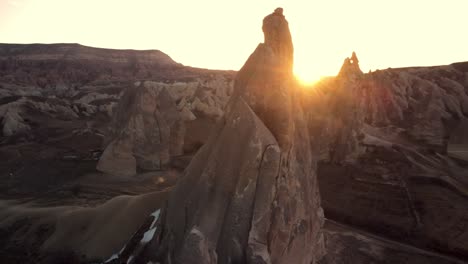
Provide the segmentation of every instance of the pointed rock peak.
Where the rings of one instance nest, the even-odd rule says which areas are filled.
[[[354,64],[359,64],[359,59],[357,57],[356,53],[353,51],[351,58],[351,63]]]
[[[291,110],[291,100],[294,88],[291,84],[293,73],[293,46],[288,24],[284,16],[281,8],[277,8],[274,12],[264,18],[262,27],[265,37],[265,41],[258,46],[238,73],[236,78],[234,98],[240,95],[246,101],[249,106],[272,133],[278,141],[281,147],[287,149],[290,139],[292,117]]]
[[[209,140],[196,154],[172,191],[159,220],[154,237],[144,249],[125,249],[129,254],[119,258],[118,263],[125,263],[132,255],[130,263],[146,263],[150,261],[166,264],[173,263],[273,263],[280,264],[293,263],[304,264],[315,263],[323,253],[324,244],[321,229],[323,218],[315,170],[315,159],[311,152],[307,124],[300,99],[295,94],[295,89],[288,71],[292,71],[292,43],[287,23],[280,8],[264,19],[265,43],[260,44],[236,76],[235,92],[231,98],[222,121],[212,133]]]
[[[280,58],[282,63],[284,67],[292,72],[293,60],[293,45],[288,23],[283,14],[283,8],[276,8],[273,13],[265,17],[263,21],[264,43],[266,46],[270,47],[275,54]]]
[[[283,14],[283,8],[277,7],[279,8],[276,8],[273,14],[274,15],[279,15],[284,17]]]
[[[345,59],[341,69],[339,73],[339,76],[345,76],[350,77],[363,74],[359,66],[359,60],[357,57],[356,52],[355,54],[354,50],[350,59],[349,57]]]

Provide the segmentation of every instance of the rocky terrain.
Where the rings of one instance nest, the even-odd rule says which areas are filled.
[[[438,263],[468,263],[468,62],[443,66],[388,69],[363,74],[356,53],[346,59],[335,77],[326,78],[311,87],[302,87],[292,76],[293,46],[287,22],[280,7],[263,20],[264,43],[260,43],[238,73],[191,68],[177,63],[160,51],[105,50],[72,44],[32,45],[0,44],[0,120],[2,131],[0,139],[0,263],[6,263],[86,263]]]
[[[309,147],[306,121],[300,105],[294,104],[299,90],[293,81],[292,68],[293,49],[288,25],[280,8],[263,20],[264,42],[258,46],[237,75],[235,82],[235,91],[228,104],[226,112],[210,139],[195,156],[171,193],[159,219],[148,228],[154,229],[152,238],[146,239],[144,234],[139,243],[127,245],[128,252],[123,252],[110,263],[145,263],[149,261],[165,263],[314,263],[323,255],[323,238],[320,231],[323,223],[323,217],[313,159]]]
[[[2,161],[0,165],[0,188],[5,196],[41,193],[52,190],[88,173],[94,173],[97,161],[117,130],[121,130],[123,125],[117,119],[127,119],[117,114],[125,113],[127,105],[117,106],[122,95],[133,103],[131,96],[138,92],[143,99],[153,91],[167,89],[180,118],[193,133],[182,133],[178,154],[191,153],[206,141],[206,136],[199,127],[211,127],[223,112],[223,108],[232,91],[232,83],[234,72],[199,69],[184,66],[173,61],[170,57],[159,51],[110,50],[87,47],[75,44],[28,45],[10,44],[0,44],[0,121],[2,132],[0,143],[0,154]],[[117,112],[116,118],[112,119],[113,111]],[[123,99],[120,104],[127,103]],[[143,88],[147,90],[137,92]]]
[[[363,75],[358,68],[343,71],[333,80],[320,84],[315,93],[323,93],[320,98],[328,98],[329,102],[322,110],[329,113],[334,118],[326,118],[325,125],[320,128],[312,127],[311,132],[327,140],[325,133],[331,136],[318,167],[319,182],[326,217],[423,248],[435,250],[466,259],[468,251],[467,206],[468,188],[468,170],[466,141],[468,134],[465,125],[468,119],[468,63],[459,63],[446,66],[422,68],[389,69]],[[343,104],[343,97],[349,102]]]

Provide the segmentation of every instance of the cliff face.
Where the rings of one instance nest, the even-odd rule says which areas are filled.
[[[468,74],[455,65],[440,66],[440,67],[424,68],[392,69],[374,72],[366,76],[366,83],[362,85],[366,95],[365,101],[368,123],[378,126],[385,126],[392,125],[402,128],[410,138],[439,149],[445,149],[452,130],[462,120],[468,118]]]
[[[350,61],[346,61],[340,74],[319,84],[309,94],[309,131],[314,138],[321,138],[324,142],[319,149],[321,154],[318,172],[321,193],[326,217],[341,222],[424,248],[459,256],[468,256],[468,233],[464,227],[468,224],[468,209],[466,205],[468,194],[467,138],[468,72],[462,63],[438,67],[391,69],[365,74],[346,66]]]

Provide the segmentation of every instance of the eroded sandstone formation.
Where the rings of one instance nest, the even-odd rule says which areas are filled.
[[[158,50],[116,50],[88,47],[77,44],[0,44],[0,112],[1,126],[4,136],[20,135],[32,128],[31,134],[36,134],[37,127],[43,129],[44,122],[55,123],[61,114],[65,119],[78,121],[96,121],[105,126],[112,115],[112,111],[126,88],[132,87],[134,82],[138,80],[167,86],[171,90],[179,90],[196,91],[200,94],[207,93],[208,95],[185,98],[189,100],[198,97],[200,102],[195,102],[194,107],[202,112],[209,112],[209,119],[215,120],[221,114],[229,96],[234,72],[200,69],[184,66],[173,61],[169,56]],[[47,120],[36,121],[37,117],[31,117],[27,110],[33,110],[38,113],[52,116]],[[216,98],[225,97],[222,104]],[[215,83],[219,89],[213,89]]]
[[[213,135],[196,155],[173,190],[163,211],[153,239],[146,245],[136,244],[134,250],[121,255],[118,261],[127,261],[131,263],[141,263],[149,261],[158,261],[162,263],[315,263],[323,253],[323,240],[320,232],[323,221],[323,216],[315,171],[315,162],[311,152],[305,116],[297,97],[298,91],[292,77],[292,64],[293,50],[288,25],[280,8],[264,19],[265,43],[260,44],[237,75],[234,94],[229,103],[225,114]]]
[[[347,58],[345,59],[343,64],[338,75],[339,76],[347,76],[349,80],[351,77],[356,78],[357,78],[363,74],[360,68],[359,64],[359,60],[355,52],[353,52],[351,58]]]
[[[166,89],[150,89],[141,84],[136,88],[126,90],[119,103],[108,135],[106,147],[101,157],[97,166],[98,170],[115,175],[132,176],[136,174],[137,168],[143,170],[157,170],[162,169],[169,164],[171,156],[181,155],[183,153],[184,133],[185,125],[181,117],[172,98]]]
[[[362,98],[364,94],[361,88],[364,76],[358,65],[358,60],[354,51],[351,59],[347,57],[339,73],[336,77],[326,79],[321,81],[310,91],[303,91],[304,95],[304,103],[306,107],[309,131],[310,136],[313,138],[311,148],[318,156],[319,160],[324,160],[336,163],[355,162],[357,157],[364,151],[360,145],[360,139],[362,139],[362,129],[364,118]]]
[[[226,79],[219,76],[212,80],[170,84],[158,82],[146,81],[136,83],[137,87],[129,87],[124,93],[114,111],[113,120],[105,137],[105,149],[96,168],[105,173],[123,176],[133,176],[139,171],[150,171],[167,169],[173,157],[181,156],[186,152],[192,152],[205,143],[211,128],[210,123],[214,123],[223,116],[225,107],[232,92],[232,87]],[[198,131],[194,128],[197,122],[203,122],[203,132]],[[187,125],[191,131],[186,133]],[[198,147],[193,145],[198,143]]]
[[[466,91],[468,84],[467,74],[462,68],[455,65],[449,65],[440,67],[422,68],[390,69],[384,71],[377,71],[367,76],[367,82],[363,87],[365,91],[366,118],[368,123],[378,126],[394,125],[404,129],[406,134],[413,139],[421,141],[437,149],[445,149],[451,132],[460,121],[468,118],[468,95]]]
[[[349,72],[350,66],[346,61],[343,69],[337,77],[322,82],[313,90],[309,105],[309,130],[313,138],[323,140],[318,172],[324,210],[327,218],[417,246],[455,256],[467,256],[468,233],[464,227],[468,224],[468,208],[466,204],[468,192],[468,167],[466,163],[467,139],[468,72],[462,63],[439,67],[391,69],[364,74]]]

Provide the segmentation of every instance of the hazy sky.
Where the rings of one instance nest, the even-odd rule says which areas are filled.
[[[295,50],[295,71],[302,79],[313,80],[325,75],[336,75],[345,57],[350,56],[353,50],[357,52],[363,71],[393,67],[449,64],[458,61],[468,61],[468,0],[340,0],[303,0],[299,1],[251,0],[228,1],[224,0],[141,0],[124,1],[116,0],[0,0],[0,43],[77,43],[96,47],[130,49],[158,49],[170,55],[174,60],[189,66],[218,69],[239,69],[264,36],[261,30],[262,19],[280,5],[283,9],[291,29]]]

